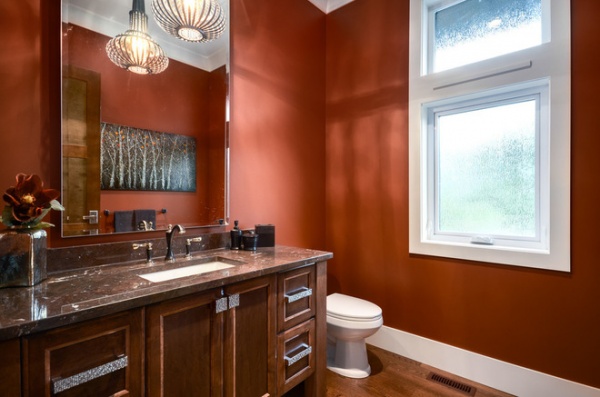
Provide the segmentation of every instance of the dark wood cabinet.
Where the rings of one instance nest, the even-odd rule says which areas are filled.
[[[237,299],[227,313],[225,325],[224,356],[225,369],[224,373],[225,385],[224,389],[226,397],[265,396],[276,396],[276,380],[275,376],[276,354],[276,275],[271,275],[228,286],[225,290],[227,296]]]
[[[249,280],[207,292],[164,302],[147,308],[147,396],[182,396],[186,395],[209,396],[253,396],[276,395],[275,370],[275,297],[276,279],[274,275]]]
[[[21,395],[21,376],[20,357],[21,353],[20,348],[20,340],[18,339],[9,340],[0,342],[0,355],[3,357],[0,360],[0,397],[13,397]]]
[[[222,349],[223,333],[223,314],[215,311],[216,301],[222,297],[220,289],[166,301],[146,308],[146,369],[147,396],[221,396]]]
[[[44,332],[23,338],[23,395],[32,397],[51,396],[104,396],[135,397],[143,395],[143,311],[138,309]]]
[[[262,276],[92,320],[0,342],[3,359],[0,365],[0,397],[9,396],[40,397],[44,396],[127,397],[145,396],[272,397],[300,391],[305,396],[317,397],[325,395],[326,345],[326,262],[318,262],[278,273]]]
[[[277,379],[279,395],[283,395],[303,382],[304,396],[320,396],[325,395],[325,386],[324,379],[326,367],[326,262],[321,262],[280,273],[278,277],[278,328]]]

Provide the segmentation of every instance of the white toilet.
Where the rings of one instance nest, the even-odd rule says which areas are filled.
[[[375,304],[365,300],[337,293],[327,296],[327,333],[328,337],[327,354],[327,367],[334,372],[350,378],[364,378],[370,375],[371,371],[367,358],[365,339],[375,333],[383,325],[382,309]]]

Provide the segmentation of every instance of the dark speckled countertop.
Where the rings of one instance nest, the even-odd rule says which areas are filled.
[[[139,260],[117,264],[109,264],[56,273],[41,283],[33,287],[8,288],[0,289],[0,340],[9,339],[110,314],[225,285],[315,262],[331,259],[333,255],[328,252],[280,246],[272,248],[259,248],[256,252],[219,249],[199,252],[193,256],[192,261],[198,261],[202,258],[220,257],[225,261],[240,261],[234,267],[203,274],[154,283],[140,277],[139,275],[186,266],[193,264],[181,257],[174,263],[168,263],[161,259],[156,259],[152,265]]]

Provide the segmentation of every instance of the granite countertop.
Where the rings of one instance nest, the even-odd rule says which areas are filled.
[[[189,261],[179,257],[175,263],[169,263],[157,258],[151,265],[139,260],[130,262],[97,266],[55,274],[36,286],[0,289],[0,340],[5,340],[114,313],[229,284],[315,262],[331,259],[333,255],[328,252],[280,246],[270,248],[259,248],[256,252],[221,249],[203,251],[193,256],[193,262],[202,258],[220,257],[226,262],[235,261],[243,262],[233,267],[208,273],[154,283],[138,276],[147,273],[151,273],[190,265]]]

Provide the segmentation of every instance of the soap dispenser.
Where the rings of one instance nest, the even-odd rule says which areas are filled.
[[[234,250],[239,250],[241,247],[242,234],[242,230],[239,229],[238,224],[238,220],[234,220],[234,228],[230,231],[231,239],[231,249]]]

